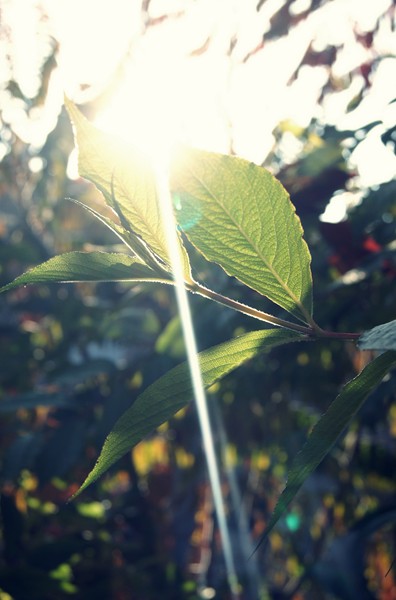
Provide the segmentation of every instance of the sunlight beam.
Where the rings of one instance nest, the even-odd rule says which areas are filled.
[[[168,169],[159,167],[162,161],[158,160],[156,164],[156,181],[158,197],[166,232],[169,253],[175,285],[176,299],[181,320],[187,358],[189,366],[194,396],[207,464],[210,483],[221,537],[228,582],[233,600],[238,600],[239,596],[238,587],[238,580],[234,560],[221,485],[221,479],[214,444],[205,391],[202,379],[194,330],[187,292],[185,287],[181,260],[179,252],[176,226],[168,180]]]

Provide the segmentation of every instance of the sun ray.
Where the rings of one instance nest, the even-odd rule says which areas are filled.
[[[227,579],[233,600],[237,600],[239,596],[238,589],[238,581],[230,533],[227,520],[221,482],[221,476],[215,449],[213,432],[208,409],[206,396],[202,379],[192,317],[187,292],[184,281],[182,265],[180,258],[172,200],[169,188],[168,170],[164,167],[165,161],[157,161],[156,177],[158,197],[166,232],[170,258],[175,285],[176,297],[182,328],[197,412],[213,497],[222,542],[222,546],[227,575]]]

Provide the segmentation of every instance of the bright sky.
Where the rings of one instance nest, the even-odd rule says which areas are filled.
[[[89,99],[104,88],[118,66],[121,76],[119,88],[111,103],[98,117],[98,124],[143,146],[145,150],[164,141],[175,140],[212,150],[227,152],[232,148],[239,155],[260,164],[264,161],[273,144],[272,130],[282,120],[288,119],[306,127],[313,115],[342,128],[361,127],[374,120],[382,121],[358,146],[350,160],[357,164],[362,186],[373,185],[390,179],[396,175],[396,159],[394,153],[380,142],[380,135],[396,121],[396,103],[390,104],[395,95],[396,67],[396,39],[388,20],[383,19],[375,40],[376,53],[390,56],[381,61],[373,77],[371,91],[355,111],[345,115],[347,104],[361,90],[363,78],[355,75],[349,87],[327,96],[321,107],[317,103],[321,88],[328,77],[327,67],[303,67],[296,81],[289,85],[289,80],[311,41],[318,50],[330,44],[344,44],[333,70],[333,77],[343,78],[365,60],[372,60],[372,51],[355,43],[354,28],[362,33],[372,28],[379,14],[392,5],[391,0],[364,2],[360,0],[333,0],[301,22],[286,36],[275,42],[268,41],[257,52],[272,13],[283,4],[283,0],[266,0],[258,13],[255,0],[150,0],[148,12],[151,22],[142,22],[142,0],[0,0],[4,30],[11,40],[13,76],[27,96],[33,96],[38,85],[37,70],[43,55],[48,51],[50,35],[59,42],[58,70],[52,80],[45,110],[38,110],[28,118],[22,103],[7,103],[7,94],[0,91],[0,103],[4,109],[4,117],[13,123],[16,131],[24,140],[40,146],[54,123],[62,102],[63,89],[76,103]],[[0,74],[5,80],[9,75],[9,65],[0,51]],[[296,13],[310,4],[309,0],[296,0],[293,6]],[[229,51],[231,42],[236,44],[231,55]],[[82,91],[82,84],[90,86]]]

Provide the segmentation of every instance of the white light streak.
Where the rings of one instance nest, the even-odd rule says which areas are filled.
[[[207,464],[211,488],[222,541],[223,552],[229,585],[233,600],[239,599],[238,588],[238,583],[229,531],[227,521],[221,485],[221,479],[217,461],[207,403],[201,373],[191,313],[183,276],[182,264],[179,252],[177,233],[168,181],[168,170],[157,166],[156,173],[157,191],[166,233],[175,286],[176,297],[181,321],[185,344],[187,359],[189,365],[194,396]]]

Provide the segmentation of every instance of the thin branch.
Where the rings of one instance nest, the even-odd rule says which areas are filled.
[[[361,333],[351,333],[341,332],[341,333],[323,330],[315,323],[311,326],[305,326],[282,319],[249,306],[209,289],[195,282],[186,286],[189,291],[210,299],[220,304],[257,319],[269,323],[278,327],[289,329],[306,335],[311,338],[328,338],[348,341],[352,341],[356,340],[360,337]]]

